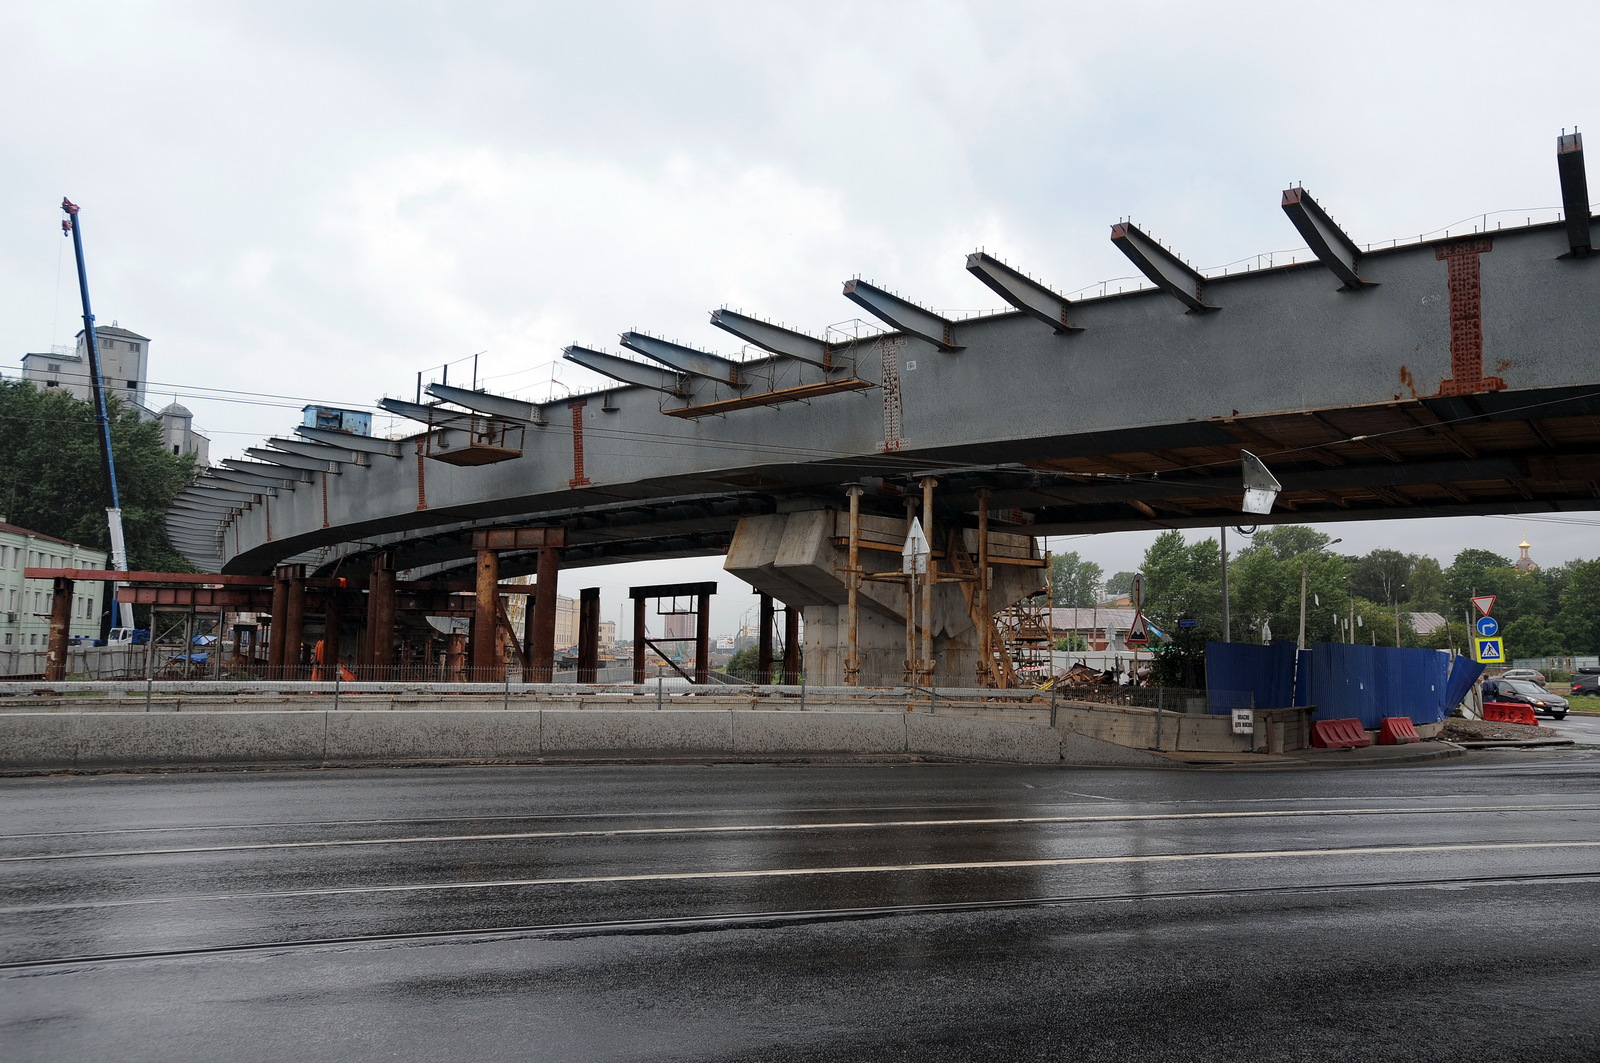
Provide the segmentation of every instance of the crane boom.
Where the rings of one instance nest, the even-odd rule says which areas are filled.
[[[90,373],[109,506],[107,512],[112,569],[125,573],[128,569],[110,426],[101,373],[98,343],[90,299],[82,241],[78,206],[64,196],[61,207],[68,216],[62,223],[63,232],[73,240],[83,316],[85,344],[88,353]],[[115,584],[111,584],[109,596],[112,616],[120,609],[121,626],[132,628],[134,624],[132,606],[115,602]]]

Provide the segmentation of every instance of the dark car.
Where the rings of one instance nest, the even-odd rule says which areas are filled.
[[[1536,684],[1525,680],[1500,678],[1493,680],[1486,680],[1483,685],[1483,699],[1486,703],[1490,701],[1529,705],[1536,714],[1542,713],[1558,720],[1563,719],[1568,712],[1569,704],[1565,699],[1550,693]]]
[[[1574,696],[1600,696],[1600,674],[1588,673],[1581,673],[1572,675],[1570,694]]]

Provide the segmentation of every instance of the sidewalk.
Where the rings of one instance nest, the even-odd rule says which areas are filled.
[[[1303,748],[1280,754],[1231,753],[1227,752],[1166,752],[1155,754],[1178,765],[1223,768],[1332,768],[1367,767],[1435,761],[1459,757],[1465,754],[1466,748],[1452,743],[1437,740],[1402,745],[1386,746],[1373,745],[1354,749]]]

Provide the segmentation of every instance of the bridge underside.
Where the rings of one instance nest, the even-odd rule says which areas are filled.
[[[900,516],[920,474],[931,471],[939,480],[936,509],[942,521],[974,527],[982,489],[995,527],[1045,535],[1266,523],[1600,510],[1600,389],[1590,388],[1399,400],[1379,405],[1163,425],[1120,432],[1024,440],[946,454],[937,450],[884,457],[750,468],[722,492],[706,493],[707,482],[634,484],[626,500],[590,489],[581,511],[509,514],[498,522],[562,524],[568,531],[564,567],[724,553],[742,516],[846,505],[841,484],[865,479],[871,487],[862,502],[864,511]],[[444,575],[469,566],[471,532],[481,521],[419,533],[371,528],[360,544],[346,544],[324,555],[318,567],[327,572],[377,549],[392,550],[401,569],[429,568]],[[1240,450],[1249,450],[1265,460],[1283,486],[1270,516],[1241,515]],[[507,554],[501,564],[508,576],[533,571],[535,557]]]

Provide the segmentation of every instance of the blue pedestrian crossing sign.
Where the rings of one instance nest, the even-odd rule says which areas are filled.
[[[1502,638],[1496,637],[1478,637],[1473,639],[1474,645],[1474,658],[1478,663],[1487,664],[1505,664],[1505,649]]]
[[[1485,638],[1490,638],[1498,634],[1499,626],[1498,621],[1492,617],[1487,615],[1480,617],[1474,625],[1478,635]]]

